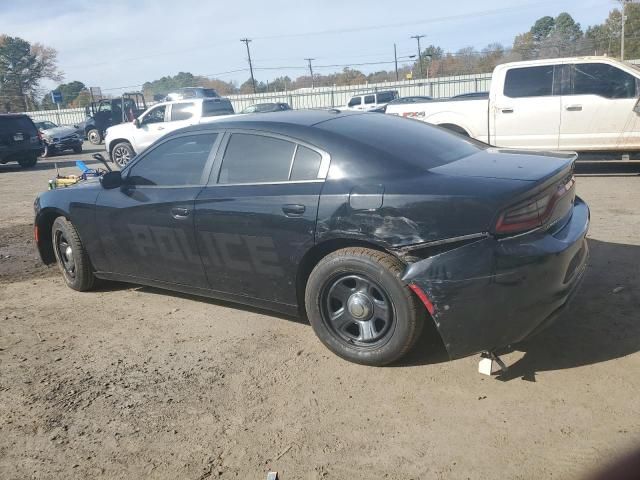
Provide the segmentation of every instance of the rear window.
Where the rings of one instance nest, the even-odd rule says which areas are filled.
[[[24,116],[13,117],[13,116],[8,117],[4,117],[0,116],[0,131],[4,133],[9,133],[18,131],[20,132],[31,133],[35,134],[36,130],[35,126],[29,118]]]
[[[203,110],[202,117],[208,117],[233,114],[235,113],[232,105],[230,101],[203,101]]]
[[[552,95],[553,87],[554,65],[546,65],[537,67],[514,68],[507,71],[504,86],[504,95],[513,98],[525,97],[548,96]]]
[[[390,102],[395,99],[395,95],[396,96],[394,92],[385,92],[377,94],[377,102],[380,103],[386,103]]]
[[[345,116],[321,123],[318,127],[346,137],[402,160],[420,168],[431,169],[466,157],[486,148],[484,144],[471,139],[467,139],[417,120],[402,118],[390,115],[366,114]]]

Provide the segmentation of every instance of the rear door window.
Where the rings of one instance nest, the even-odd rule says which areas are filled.
[[[517,68],[509,69],[506,74],[504,88],[504,95],[512,98],[550,96],[553,92],[554,70],[554,65],[546,65],[544,66]]]
[[[235,113],[232,105],[230,101],[203,101],[202,106],[203,110],[202,115],[204,117],[209,117],[234,114]]]
[[[573,65],[572,86],[570,90],[570,94],[577,95],[597,95],[606,98],[614,99],[633,98],[636,96],[636,79],[628,73],[612,65],[596,63],[584,63]]]
[[[377,103],[386,103],[390,102],[395,99],[395,94],[392,92],[385,92],[377,94]]]
[[[22,116],[16,117],[0,117],[0,132],[5,133],[9,133],[18,132],[36,134],[36,129],[34,125],[28,117]]]
[[[375,95],[368,95],[364,97],[364,103],[367,104],[374,104],[375,102]]]
[[[288,180],[295,147],[295,143],[281,139],[262,135],[238,133],[233,133],[230,138],[223,158],[218,181],[221,184],[278,182]]]
[[[189,120],[194,116],[195,110],[195,104],[190,102],[191,103],[181,103],[173,104],[171,110],[171,121]]]

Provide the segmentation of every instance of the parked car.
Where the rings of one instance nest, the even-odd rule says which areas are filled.
[[[159,138],[172,131],[191,125],[213,121],[225,116],[234,114],[234,110],[230,101],[225,98],[195,98],[190,100],[159,103],[150,108],[132,122],[111,127],[107,130],[105,140],[105,148],[113,162],[122,168],[136,155],[143,151]]]
[[[407,97],[400,97],[395,99],[388,103],[388,105],[399,105],[417,103],[427,102],[433,100],[433,98],[429,96],[409,96]]]
[[[452,359],[519,342],[557,317],[574,294],[585,271],[589,251],[585,238],[589,222],[589,208],[577,195],[573,174],[575,155],[498,150],[420,122],[379,114],[318,110],[226,117],[215,123],[201,124],[175,131],[158,140],[121,171],[112,171],[98,180],[40,194],[35,203],[36,243],[44,263],[58,262],[64,280],[73,290],[91,290],[96,278],[123,281],[218,298],[292,314],[305,313],[320,340],[337,355],[367,365],[384,365],[403,357],[417,341],[425,321],[433,321]]]
[[[461,94],[456,95],[451,97],[452,101],[454,99],[466,99],[475,98],[473,99],[482,98],[489,98],[489,92],[487,91],[483,91],[479,92],[473,92]]]
[[[398,98],[398,91],[383,91],[379,92],[373,92],[365,94],[352,96],[345,109],[367,111],[375,110],[385,106],[389,103]]]
[[[40,121],[35,124],[41,135],[44,146],[42,157],[47,157],[66,150],[71,150],[75,153],[81,153],[83,148],[83,136],[78,130],[78,126],[59,126],[52,122],[48,121]]]
[[[33,122],[27,115],[21,114],[0,114],[0,164],[5,164],[9,162],[15,161],[23,168],[29,168],[35,166],[37,162],[37,157],[42,153],[43,148],[39,133]]]
[[[264,103],[254,104],[244,109],[240,112],[241,114],[258,113],[262,113],[277,112],[281,111],[292,110],[288,103],[278,102],[280,103]]]
[[[640,109],[638,105],[640,71],[637,66],[606,57],[582,57],[576,58],[548,59],[509,63],[497,66],[494,71],[488,98],[456,99],[415,104],[389,106],[386,113],[413,118],[441,126],[496,146],[532,149],[590,151],[640,151]]]
[[[393,100],[387,104],[384,104],[379,107],[369,110],[370,111],[380,113],[386,113],[386,110],[389,105],[405,104],[410,103],[416,103],[430,101],[432,100],[432,97],[426,96],[412,96],[410,97],[400,97]]]
[[[177,90],[166,95],[165,101],[173,101],[196,98],[220,98],[220,96],[215,89],[210,88],[198,87],[185,87]]]

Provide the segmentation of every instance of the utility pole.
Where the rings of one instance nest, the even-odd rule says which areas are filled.
[[[396,81],[399,81],[398,67],[397,54],[396,44],[394,42],[394,55],[395,67],[395,71]]]
[[[626,5],[628,2],[628,0],[622,0],[621,24],[621,60],[624,60],[625,34],[626,12]]]
[[[417,40],[418,50],[419,67],[420,71],[420,77],[423,78],[423,72],[422,61],[421,52],[420,39],[426,36],[424,35],[416,35],[409,37]]]
[[[255,80],[252,66],[252,62],[250,54],[249,44],[251,41],[251,39],[246,38],[239,40],[244,43],[245,43],[247,51],[249,67],[250,67],[250,71],[253,89],[254,94],[257,93]]]
[[[316,59],[312,58],[305,58],[305,60],[307,60],[311,78],[311,87],[313,90],[314,86],[314,76],[312,66],[312,61]]]

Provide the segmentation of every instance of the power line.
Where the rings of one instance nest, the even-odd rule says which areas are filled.
[[[245,43],[248,57],[249,68],[250,70],[254,94],[257,93],[255,80],[253,72],[253,68],[250,53],[249,44],[251,41],[251,39],[246,38],[239,40],[244,43]]]

